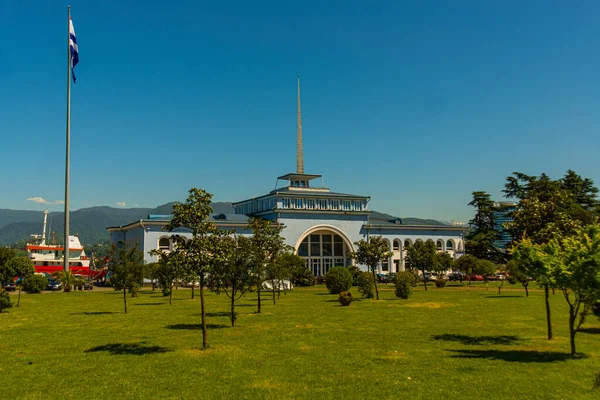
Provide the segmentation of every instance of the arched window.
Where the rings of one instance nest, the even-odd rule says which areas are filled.
[[[159,239],[159,241],[158,246],[159,250],[165,251],[169,251],[170,249],[170,239],[167,237],[163,237]]]
[[[449,250],[454,250],[454,244],[452,240],[448,240],[446,244],[446,249]]]
[[[393,243],[393,250],[399,250],[400,244],[398,240],[394,240]]]
[[[443,242],[442,240],[438,240],[436,243],[436,247],[438,251],[442,251],[443,249]]]
[[[407,248],[411,246],[411,241],[407,239],[404,242],[404,247]]]

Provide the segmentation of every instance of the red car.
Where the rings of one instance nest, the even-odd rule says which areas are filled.
[[[472,281],[483,281],[483,275],[473,274],[469,276],[469,279]]]

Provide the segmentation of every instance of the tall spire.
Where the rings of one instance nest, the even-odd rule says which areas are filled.
[[[304,174],[303,146],[302,139],[302,126],[301,113],[300,90],[300,78],[298,74],[297,87],[297,121],[297,174]]]

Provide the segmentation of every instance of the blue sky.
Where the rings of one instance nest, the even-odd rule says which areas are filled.
[[[184,200],[190,187],[201,187],[215,194],[215,201],[236,201],[263,194],[274,188],[276,177],[295,170],[296,101],[296,74],[301,74],[305,172],[323,174],[325,183],[332,190],[373,196],[369,208],[397,215],[466,221],[473,215],[468,203],[474,190],[486,190],[498,199],[506,177],[514,171],[560,177],[570,168],[600,184],[600,164],[598,160],[600,113],[599,3],[595,1],[566,2],[560,1],[366,1],[176,2],[123,0],[119,1],[71,1],[71,10],[80,50],[80,61],[72,94],[72,209],[96,205],[153,207],[173,200]],[[54,204],[64,198],[67,2],[0,0],[0,113],[2,185],[0,208],[41,209],[47,206],[27,199],[39,197]],[[58,212],[60,203],[48,207]]]

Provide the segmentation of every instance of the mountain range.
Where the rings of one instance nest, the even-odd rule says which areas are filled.
[[[174,201],[154,208],[116,208],[105,206],[92,207],[71,211],[70,216],[70,235],[80,234],[80,240],[85,246],[109,240],[109,235],[105,227],[124,225],[140,219],[146,218],[150,214],[171,214]],[[30,234],[41,234],[43,223],[43,211],[0,209],[0,246],[12,245],[17,243],[21,244],[28,239]],[[55,232],[57,242],[63,242],[64,230],[64,212],[51,212],[48,216],[47,232]],[[405,224],[428,225],[445,225],[446,223],[433,220],[407,217],[401,219]],[[217,214],[230,214],[234,212],[231,202],[218,202],[212,204],[213,212]],[[386,214],[378,213],[379,215],[394,219],[395,217]],[[48,241],[53,241],[51,233]]]

